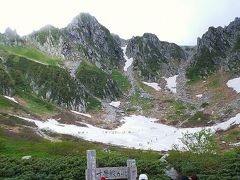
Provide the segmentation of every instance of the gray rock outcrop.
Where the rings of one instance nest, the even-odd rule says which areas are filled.
[[[163,76],[169,76],[174,75],[178,73],[178,67],[180,63],[186,59],[184,51],[177,45],[173,43],[164,42],[159,40],[155,34],[146,33],[141,37],[134,37],[128,41],[126,53],[128,57],[133,57],[134,61],[133,65],[135,70],[140,78],[147,81],[155,81]]]

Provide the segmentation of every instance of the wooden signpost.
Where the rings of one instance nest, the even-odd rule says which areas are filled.
[[[94,150],[87,150],[87,168],[85,173],[86,177],[86,180],[101,180],[101,177],[105,177],[107,180],[122,179],[132,180],[136,180],[137,176],[137,172],[136,161],[133,159],[131,159],[127,160],[127,166],[125,167],[109,167],[97,168],[96,165],[96,151]]]

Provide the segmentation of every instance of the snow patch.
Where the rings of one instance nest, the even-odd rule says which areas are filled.
[[[201,94],[196,95],[197,98],[202,98],[203,95]]]
[[[44,122],[37,120],[30,119],[28,118],[18,117],[28,121],[33,122],[37,125],[40,130],[49,130],[57,133],[71,135],[90,141],[101,142],[101,143],[110,144],[132,148],[150,150],[150,149],[158,151],[164,150],[165,151],[170,150],[174,144],[178,144],[180,148],[184,146],[183,145],[180,140],[183,134],[188,133],[193,133],[201,131],[204,127],[192,128],[178,128],[158,123],[154,123],[159,119],[150,118],[143,116],[132,115],[132,116],[125,117],[122,119],[123,125],[113,130],[109,130],[96,127],[85,123],[87,127],[83,127],[74,125],[66,124],[61,124],[53,119],[47,119],[49,120]],[[209,129],[213,132],[220,130],[225,130],[232,126],[236,124],[240,124],[240,113],[234,117],[225,122],[214,125],[210,127],[205,127],[205,129]]]
[[[240,142],[236,142],[238,143],[234,143],[228,144],[231,146],[235,146],[236,147],[240,146]]]
[[[3,96],[6,98],[18,104],[18,101],[15,100],[15,98],[7,96]]]
[[[226,83],[229,88],[233,88],[233,90],[234,90],[238,93],[240,93],[240,76],[239,78],[235,78],[230,80]]]
[[[127,71],[128,67],[130,67],[131,66],[133,62],[133,58],[128,58],[126,54],[126,51],[127,45],[123,47],[120,48],[122,48],[125,60],[126,60],[124,68],[124,71]]]
[[[177,75],[167,78],[163,77],[167,82],[167,85],[166,86],[171,92],[176,93],[176,84],[177,86],[176,78],[179,76]]]
[[[82,113],[75,111],[72,110],[70,111],[76,114],[84,116],[89,118],[93,117],[89,114]]]
[[[32,156],[28,155],[30,156],[24,156],[20,159],[24,160],[28,160],[32,158]]]
[[[143,80],[143,82],[144,84],[153,88],[157,91],[161,90],[161,88],[158,84],[158,83],[153,82],[153,83],[144,82]]]
[[[113,102],[109,103],[111,106],[116,107],[116,108],[120,106],[121,102],[119,101],[111,101]]]

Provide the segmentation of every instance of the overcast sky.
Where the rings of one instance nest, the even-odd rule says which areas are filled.
[[[109,29],[113,33],[120,35],[120,37],[127,39],[133,36],[141,35],[145,32],[150,32],[155,34],[162,40],[176,43],[180,45],[195,45],[197,37],[201,37],[203,33],[207,30],[209,26],[224,26],[229,24],[236,17],[240,17],[240,0],[0,0],[0,32],[4,32],[7,26],[17,30],[20,35],[25,35],[30,33],[34,30],[38,30],[43,26],[50,24],[59,28],[64,27],[77,15],[81,12],[88,12],[97,18],[99,22]]]

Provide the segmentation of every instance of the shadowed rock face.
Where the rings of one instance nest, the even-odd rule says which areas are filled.
[[[155,80],[162,76],[168,76],[177,74],[179,64],[186,59],[184,51],[177,45],[173,43],[164,42],[159,40],[155,34],[146,33],[141,37],[134,37],[129,40],[127,48],[127,54],[129,57],[133,57],[134,61],[133,65],[138,74],[142,79],[147,80]]]
[[[188,69],[187,75],[191,80],[195,73],[195,78],[205,78],[210,74],[220,69],[227,70],[232,70],[236,71],[240,70],[240,60],[239,62],[240,56],[240,19],[237,18],[227,26],[223,28],[221,27],[213,28],[215,27],[210,27],[206,33],[201,37],[203,38],[198,38],[197,45],[197,51],[192,60],[192,63]]]

